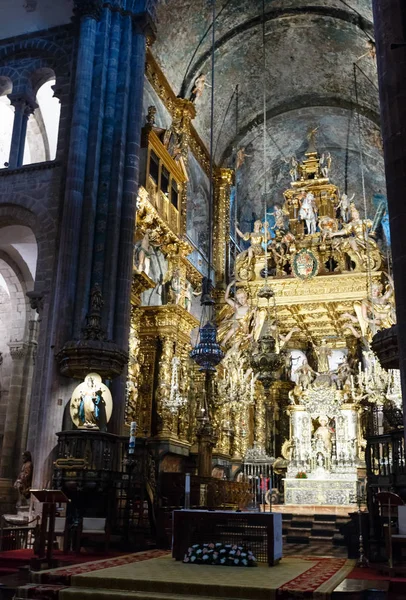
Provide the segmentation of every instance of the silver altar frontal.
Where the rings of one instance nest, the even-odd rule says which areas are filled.
[[[346,506],[355,504],[357,496],[357,478],[356,474],[348,474],[339,479],[333,475],[327,474],[322,479],[314,479],[309,476],[305,479],[291,478],[285,478],[285,504],[300,505],[317,505],[326,506],[330,505],[339,506]]]

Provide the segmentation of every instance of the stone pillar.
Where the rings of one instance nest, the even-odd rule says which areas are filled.
[[[12,478],[14,474],[14,464],[17,428],[18,428],[20,406],[24,383],[24,374],[28,353],[29,345],[25,342],[22,341],[18,342],[9,342],[10,355],[13,360],[12,366],[11,377],[5,423],[0,466],[0,477],[5,478]]]
[[[406,430],[406,279],[404,275],[406,267],[406,206],[404,199],[406,192],[406,3],[402,0],[373,0],[374,21],[376,44],[382,130],[391,237],[397,318],[397,329],[403,397],[403,413]]]
[[[26,97],[21,95],[16,96],[10,95],[9,98],[15,110],[12,136],[10,148],[9,168],[12,169],[22,166],[23,162],[25,143],[28,119],[35,109],[37,105]]]
[[[215,187],[214,208],[214,238],[213,242],[214,250],[214,264],[216,275],[216,287],[225,288],[227,275],[227,256],[229,243],[230,229],[230,188],[233,177],[233,170],[222,168],[216,172],[214,183]]]
[[[108,309],[115,323],[108,325],[108,331],[112,331],[114,340],[123,350],[127,350],[130,327],[131,307],[131,291],[133,264],[133,250],[139,170],[139,159],[143,92],[145,69],[146,35],[150,22],[145,14],[137,21],[134,17],[131,45],[130,72],[127,122],[126,127],[126,150],[123,162],[123,179],[121,200],[119,204],[120,210],[120,220],[119,235],[115,237],[115,247],[111,249],[116,257],[109,279],[109,288]],[[113,394],[116,399],[115,410],[112,420],[112,428],[117,433],[121,433],[124,421],[125,406],[126,372],[112,383]]]

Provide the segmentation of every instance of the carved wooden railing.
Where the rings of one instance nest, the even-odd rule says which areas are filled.
[[[252,497],[248,483],[223,480],[209,477],[208,478],[191,475],[191,483],[190,506],[195,507],[202,506],[202,500],[201,496],[202,486],[205,486],[206,507],[211,508],[243,508],[248,505]],[[185,475],[180,473],[161,473],[159,479],[159,491],[162,502],[164,506],[179,507],[184,506],[185,496]]]

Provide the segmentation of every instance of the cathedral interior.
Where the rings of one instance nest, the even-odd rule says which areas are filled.
[[[0,516],[0,568],[2,551],[30,549],[33,570],[45,554],[52,567],[52,529],[63,522],[63,549],[80,551],[87,520],[102,523],[98,532],[110,546],[127,554],[153,548],[176,551],[176,510],[203,509],[270,516],[286,550],[293,543],[326,551],[324,535],[334,544],[332,530],[351,560],[393,563],[391,535],[381,516],[406,502],[406,465],[402,389],[406,383],[406,256],[404,194],[406,187],[406,6],[396,0],[0,0]],[[59,592],[61,600],[76,593]]]

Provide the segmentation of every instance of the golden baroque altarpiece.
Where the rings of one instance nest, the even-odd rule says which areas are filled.
[[[230,236],[230,194],[234,171],[217,168],[214,181],[214,243],[215,291],[218,337],[226,354],[213,380],[211,419],[215,433],[213,440],[213,464],[229,464],[228,476],[250,473],[252,462],[266,460],[285,480],[285,502],[293,504],[352,504],[356,499],[358,478],[362,475],[366,418],[370,407],[400,403],[399,374],[382,370],[369,347],[373,334],[395,323],[393,285],[370,220],[361,217],[355,203],[329,180],[332,157],[327,153],[320,156],[315,147],[314,135],[310,135],[308,150],[301,164],[292,156],[289,174],[291,181],[280,202],[267,211],[267,220],[256,220],[252,232],[242,232],[236,226],[236,234],[244,241],[236,258],[230,283],[227,260]],[[187,100],[171,97],[155,63],[151,63],[146,73],[159,95],[169,106],[173,121],[170,130],[161,130],[154,125],[155,107],[150,108],[142,142],[144,180],[139,190],[133,283],[133,302],[126,421],[137,421],[137,435],[164,442],[181,454],[197,452],[196,432],[203,391],[203,376],[188,356],[199,325],[197,307],[203,273],[188,258],[194,248],[186,232],[188,161],[190,148],[207,175],[207,156],[191,125],[196,107]],[[265,390],[251,357],[258,352],[264,332],[272,337],[280,359],[269,388]],[[262,294],[265,285],[272,289],[272,294]]]

